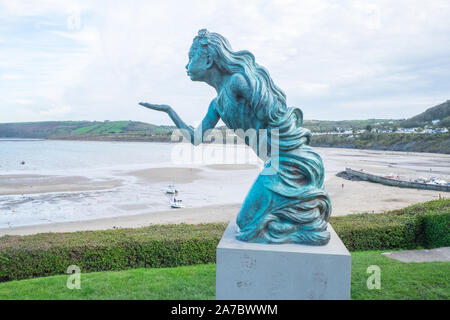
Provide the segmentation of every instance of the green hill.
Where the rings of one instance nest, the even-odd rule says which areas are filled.
[[[141,122],[131,121],[106,121],[102,122],[96,121],[92,122],[88,121],[52,121],[50,122],[36,122],[14,123],[8,123],[0,124],[0,137],[5,138],[63,139],[84,140],[113,140],[136,141],[169,141],[171,132],[169,128],[160,127],[155,125]]]
[[[358,149],[383,150],[411,152],[425,152],[450,154],[450,133],[426,134],[405,134],[392,132],[394,133],[364,133],[360,135],[336,135],[326,134],[313,136],[311,142],[311,146],[322,147],[345,148]]]
[[[341,134],[325,134],[314,136],[312,140],[312,146],[405,151],[450,153],[450,133],[408,134],[399,134],[390,131],[396,131],[402,127],[424,127],[424,125],[430,125],[432,120],[441,120],[433,127],[450,128],[450,100],[428,109],[424,112],[407,120],[383,119],[353,120],[332,121],[324,120],[305,120],[303,125],[313,132],[320,133],[340,132]],[[174,126],[159,126],[137,121],[50,121],[44,122],[0,123],[0,138],[19,138],[73,140],[121,141],[143,141],[170,142]],[[342,134],[351,130],[354,134]],[[225,131],[225,126],[217,128]],[[378,133],[374,133],[371,129],[376,129]],[[364,133],[360,135],[359,130]]]
[[[443,103],[433,107],[429,108],[425,111],[413,117],[408,119],[401,122],[401,126],[409,128],[412,127],[419,127],[431,123],[432,120],[440,120],[439,126],[445,126],[445,124],[440,122],[444,122],[448,125],[450,122],[450,100]]]

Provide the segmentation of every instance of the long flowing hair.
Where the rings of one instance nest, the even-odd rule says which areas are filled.
[[[245,77],[253,89],[250,105],[259,120],[267,122],[271,124],[279,124],[280,119],[289,111],[286,105],[286,95],[273,81],[266,69],[255,62],[255,57],[251,52],[244,50],[235,52],[226,38],[219,34],[202,29],[194,39],[194,42],[198,42],[213,58],[214,62],[219,69],[229,74],[240,73]],[[299,126],[302,122],[302,115],[299,108],[295,111],[299,117]]]

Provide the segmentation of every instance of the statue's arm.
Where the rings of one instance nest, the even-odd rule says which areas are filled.
[[[216,102],[214,99],[210,104],[207,113],[202,121],[201,125],[194,129],[192,126],[188,126],[170,106],[166,105],[158,105],[146,103],[138,103],[141,105],[148,108],[155,110],[162,111],[167,113],[174,123],[181,131],[184,137],[194,145],[198,145],[203,141],[204,133],[208,130],[214,128],[218,121],[219,121],[220,117],[216,110]]]
[[[220,118],[219,114],[217,113],[215,104],[217,103],[213,100],[210,104],[207,112],[200,125],[195,129],[191,126],[186,125],[186,124],[173,109],[169,110],[168,114],[175,124],[181,131],[184,137],[189,140],[192,144],[196,146],[203,142],[204,135],[206,131],[215,127]]]

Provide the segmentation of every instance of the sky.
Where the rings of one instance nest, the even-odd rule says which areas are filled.
[[[73,120],[131,120],[159,124],[172,124],[167,115],[140,107],[139,101],[171,105],[187,123],[195,125],[200,122],[216,92],[204,83],[191,81],[186,74],[185,67],[193,37],[203,28],[220,33],[228,39],[234,50],[249,50],[255,55],[257,63],[267,68],[275,83],[286,93],[288,105],[301,108],[305,119],[332,120],[380,118],[398,119],[411,117],[450,98],[450,0],[399,0],[355,1],[346,0],[212,1],[144,1],[0,0],[0,123],[9,122]]]

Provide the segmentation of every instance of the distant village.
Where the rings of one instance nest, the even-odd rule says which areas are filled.
[[[431,134],[448,133],[450,129],[443,127],[444,128],[437,127],[440,121],[441,120],[432,120],[430,125],[425,125],[421,127],[404,128],[395,126],[395,122],[391,121],[384,123],[378,122],[373,125],[381,127],[379,128],[374,128],[370,125],[367,126],[366,129],[352,129],[336,127],[334,131],[326,132],[313,132],[312,135],[349,135],[349,137],[357,137],[361,134],[368,132],[373,133],[393,133],[391,132],[409,134],[407,133],[426,134]]]

